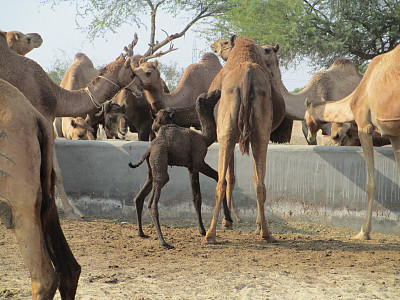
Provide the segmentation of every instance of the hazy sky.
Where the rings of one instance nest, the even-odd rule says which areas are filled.
[[[148,49],[148,33],[144,27],[139,29],[134,25],[126,25],[118,29],[117,33],[109,33],[103,38],[98,38],[92,43],[87,42],[85,34],[78,30],[75,21],[75,7],[64,4],[59,5],[52,9],[50,5],[40,5],[39,1],[25,0],[15,0],[2,2],[2,11],[8,13],[3,13],[0,19],[0,30],[5,31],[17,30],[25,33],[38,32],[42,37],[44,42],[41,47],[26,55],[37,62],[46,70],[52,67],[57,59],[68,61],[72,64],[75,54],[79,52],[85,53],[93,62],[95,66],[102,66],[112,61],[123,51],[123,47],[132,41],[134,33],[138,33],[139,41],[135,49],[137,53],[142,54]],[[192,61],[194,44],[199,52],[211,51],[207,42],[196,34],[190,29],[185,36],[173,41],[174,46],[179,49],[160,58],[161,63],[177,62],[181,68],[186,68]],[[310,77],[309,68],[300,66],[295,70],[282,70],[282,80],[289,91],[306,85]],[[185,20],[172,19],[168,16],[159,14],[156,23],[157,28],[156,39],[161,40],[165,38],[165,33],[161,32],[161,28],[171,34],[179,32],[186,24]],[[150,23],[145,20],[145,24]],[[162,50],[167,50],[166,46]]]

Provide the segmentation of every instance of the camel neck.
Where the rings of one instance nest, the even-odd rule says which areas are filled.
[[[320,103],[314,105],[312,115],[318,120],[324,122],[346,123],[354,121],[354,117],[349,105],[352,98],[353,92],[352,94],[339,101],[331,101]]]
[[[96,80],[86,88],[90,91],[88,92],[84,89],[80,89],[76,91],[71,91],[58,87],[57,92],[59,96],[58,99],[56,117],[71,117],[84,116],[89,113],[93,113],[99,111],[97,104],[94,104],[91,98],[95,99],[95,102],[101,104],[110,99],[121,89],[114,84],[108,81],[104,80],[101,83],[100,80]]]
[[[207,147],[209,146],[217,140],[216,129],[216,124],[213,112],[213,109],[211,112],[203,113],[198,112],[198,116],[200,121],[202,135],[206,140]]]
[[[285,105],[285,115],[289,118],[295,120],[303,120],[305,115],[306,109],[304,104],[307,97],[307,93],[302,92],[297,94],[291,94],[282,82],[281,73],[279,66],[279,62],[277,60],[276,63],[270,66],[269,67],[273,76],[273,80],[274,80],[281,94],[284,99]]]

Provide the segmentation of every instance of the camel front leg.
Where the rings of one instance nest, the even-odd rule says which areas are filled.
[[[364,129],[359,129],[359,136],[363,152],[366,165],[367,176],[366,185],[367,205],[366,212],[366,216],[363,224],[359,233],[351,239],[370,240],[371,225],[373,204],[376,190],[376,185],[374,173],[374,158],[373,145],[372,134],[367,133],[367,129],[363,128]]]
[[[228,169],[226,176],[227,184],[226,192],[226,196],[227,206],[229,210],[229,215],[234,217],[235,221],[239,221],[240,220],[235,211],[235,210],[233,202],[233,197],[232,197],[235,184],[234,163],[234,154],[233,154],[229,164]],[[222,228],[227,229],[233,229],[232,222],[233,224],[232,218],[229,222],[226,218],[222,220]]]
[[[82,213],[80,213],[78,209],[74,206],[72,204],[69,200],[64,188],[62,178],[61,170],[59,166],[57,157],[56,156],[56,151],[53,151],[53,167],[56,174],[56,180],[55,184],[60,198],[61,200],[64,211],[67,215],[68,220],[69,219],[82,220]]]
[[[13,212],[15,223],[14,232],[18,241],[22,256],[23,259],[31,275],[32,287],[32,299],[53,299],[55,293],[57,289],[59,279],[54,269],[45,245],[44,237],[42,231],[42,226],[40,221],[39,210],[35,203],[30,204],[28,200],[24,206],[25,207],[17,207]],[[31,196],[23,198],[28,199],[35,199],[37,195]]]

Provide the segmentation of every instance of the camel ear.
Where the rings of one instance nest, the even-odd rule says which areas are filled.
[[[18,32],[14,33],[14,36],[15,40],[19,40],[20,38],[20,36]]]
[[[123,113],[125,114],[126,112],[126,106],[124,103],[121,107]]]
[[[144,56],[143,58],[142,56],[139,60],[138,65],[139,63],[139,66],[145,62]]]
[[[154,60],[153,64],[157,69],[158,65],[158,60]]]
[[[151,112],[151,116],[154,121],[156,118],[156,114],[153,112]]]
[[[74,128],[76,128],[76,123],[74,119],[72,119],[71,122],[71,126]]]
[[[105,109],[106,113],[110,112],[111,110],[111,102],[107,102],[106,104],[105,102]]]
[[[126,59],[124,63],[125,67],[129,68],[131,64],[131,58],[129,57],[127,58]]]
[[[90,121],[90,117],[87,113],[87,115],[85,119],[85,120],[88,124]]]
[[[308,109],[311,104],[308,98],[306,98],[305,103],[305,107]]]
[[[232,47],[234,46],[234,42],[237,37],[237,35],[232,35],[230,39],[230,43]]]
[[[279,48],[279,43],[275,43],[277,44],[273,47],[273,49],[275,53],[278,52]]]
[[[174,115],[174,111],[170,111],[169,113],[169,117],[171,120]]]
[[[322,97],[321,96],[321,101],[324,102],[326,102],[326,100]]]

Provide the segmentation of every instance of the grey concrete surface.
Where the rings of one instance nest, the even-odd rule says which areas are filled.
[[[365,187],[366,173],[361,147],[302,146],[284,145],[270,145],[268,150],[266,182],[267,190],[267,199],[266,206],[267,218],[299,220],[308,221],[359,230],[365,215],[366,202]],[[145,182],[147,171],[146,162],[136,169],[129,168],[127,163],[138,161],[148,146],[149,142],[97,141],[78,141],[56,140],[56,150],[67,194],[78,209],[86,216],[130,217],[135,218],[135,208],[132,200]],[[391,234],[400,234],[400,194],[398,173],[392,149],[389,147],[375,148],[375,162],[377,186],[373,216],[373,231]],[[162,191],[160,202],[160,218],[195,218],[188,172],[186,168],[178,167],[168,167],[170,180]],[[235,169],[236,183],[233,195],[234,203],[240,218],[256,219],[257,210],[255,192],[252,182],[253,166],[252,157],[242,156],[238,148],[235,149]],[[200,174],[203,203],[203,219],[211,218],[215,203],[214,197],[216,182]],[[206,160],[212,167],[217,168],[218,154],[218,144],[213,144],[209,149]]]

